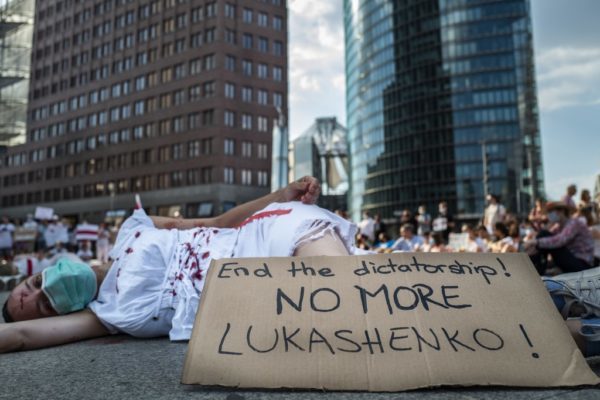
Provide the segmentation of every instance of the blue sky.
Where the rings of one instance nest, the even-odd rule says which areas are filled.
[[[540,122],[546,190],[549,198],[556,199],[560,197],[568,184],[575,183],[581,188],[594,189],[595,178],[600,171],[600,0],[531,0]],[[345,126],[344,49],[342,0],[290,0],[290,133],[292,138],[297,136],[310,126],[316,117],[336,116]]]

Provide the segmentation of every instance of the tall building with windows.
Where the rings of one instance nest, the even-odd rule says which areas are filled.
[[[5,147],[25,142],[26,136],[26,125],[28,90],[31,54],[31,47],[34,13],[34,0],[5,0],[0,2],[0,152]]]
[[[36,5],[35,26],[29,96],[27,143],[9,148],[0,158],[0,201],[4,213],[20,217],[37,205],[53,207],[58,213],[83,217],[91,221],[102,219],[107,210],[132,209],[134,193],[140,193],[143,206],[159,215],[210,216],[269,191],[271,134],[278,106],[287,117],[287,10],[285,0],[261,0],[242,2],[222,0],[39,0]]]
[[[406,0],[377,2],[357,0],[344,0],[345,21],[348,134],[351,163],[351,189],[349,200],[353,218],[358,219],[362,210],[369,210],[390,218],[396,210],[407,208],[414,210],[422,203],[431,211],[437,210],[438,201],[446,200],[451,210],[465,218],[473,218],[483,213],[485,193],[495,193],[511,211],[524,213],[544,190],[541,161],[529,0]]]

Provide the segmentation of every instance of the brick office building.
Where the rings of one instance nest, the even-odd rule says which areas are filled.
[[[217,214],[235,205],[269,192],[271,133],[278,106],[287,114],[287,12],[285,0],[238,1],[170,0],[137,1],[129,0],[37,0],[34,33],[26,144],[5,148],[0,155],[0,199],[3,213],[20,218],[39,205],[53,207],[59,214],[76,216],[93,221],[101,220],[107,210],[132,209],[134,193],[139,193],[145,209],[163,215],[207,216]]]

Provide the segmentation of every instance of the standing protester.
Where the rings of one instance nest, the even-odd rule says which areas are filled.
[[[0,224],[0,259],[11,259],[13,254],[13,243],[15,227],[5,215],[2,219],[2,224]]]
[[[455,225],[453,217],[449,212],[446,200],[439,203],[438,209],[439,213],[437,217],[433,221],[433,233],[441,233],[446,244],[448,243],[449,234],[453,231]]]
[[[413,228],[413,232],[417,232],[417,227],[418,225],[416,217],[413,216],[411,211],[408,209],[404,209],[401,214],[400,221],[400,226],[402,226],[406,224],[410,224]]]
[[[580,201],[578,205],[578,209],[582,214],[587,215],[589,214],[591,218],[591,222],[590,225],[595,225],[599,223],[598,206],[591,198],[590,191],[587,189],[581,190]]]
[[[547,258],[550,254],[556,265],[564,272],[574,272],[592,268],[594,253],[594,241],[588,227],[579,218],[570,218],[572,208],[563,202],[547,203],[548,220],[552,224],[558,226],[558,230],[554,235],[545,230],[540,231],[535,239],[524,243],[524,247],[539,272],[542,276],[547,268]]]
[[[108,261],[108,254],[110,250],[110,232],[107,228],[105,223],[100,223],[98,230],[98,238],[96,244],[96,257],[100,262],[104,263]]]
[[[375,214],[374,221],[374,234],[376,239],[375,242],[379,241],[379,237],[381,233],[386,233],[386,224],[382,221],[381,216],[380,214]]]
[[[363,211],[363,219],[358,225],[360,234],[366,236],[368,240],[372,243],[375,241],[375,221],[367,211]]]
[[[426,211],[426,205],[422,205],[418,207],[417,223],[418,227],[417,228],[417,234],[421,236],[426,235],[431,232],[431,216]]]
[[[487,197],[488,206],[486,208],[484,212],[484,216],[483,223],[486,228],[491,235],[494,231],[496,223],[500,222],[504,222],[506,214],[506,210],[504,206],[500,204],[499,200],[497,196],[492,194],[488,194]]]
[[[563,202],[571,209],[571,212],[575,210],[576,209],[576,205],[573,199],[573,197],[577,192],[577,188],[575,184],[572,184],[567,187],[567,191],[566,193],[561,200]]]

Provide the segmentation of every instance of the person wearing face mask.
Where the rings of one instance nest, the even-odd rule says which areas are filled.
[[[547,267],[547,259],[550,254],[554,262],[563,272],[576,272],[591,268],[593,264],[593,257],[594,245],[592,236],[586,225],[576,218],[570,218],[571,210],[570,206],[564,202],[551,202],[546,205],[547,215],[549,223],[559,228],[554,234],[544,230],[540,231],[535,239],[524,242],[524,249],[529,255],[538,272],[543,275]]]

